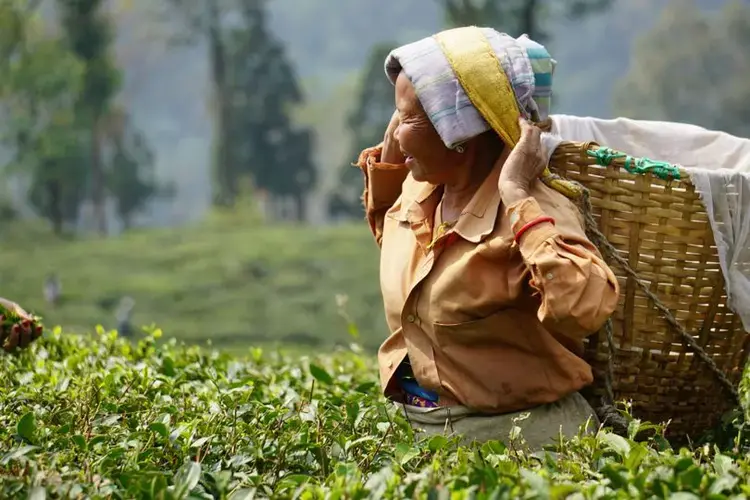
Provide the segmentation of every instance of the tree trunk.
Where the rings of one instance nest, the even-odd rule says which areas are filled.
[[[296,212],[295,217],[297,222],[302,223],[305,221],[305,215],[306,211],[305,202],[305,197],[303,193],[298,193],[294,195],[295,209]]]
[[[236,200],[237,192],[237,185],[232,166],[229,152],[230,108],[228,101],[230,97],[227,82],[226,54],[222,38],[220,12],[216,0],[208,0],[208,32],[212,78],[216,107],[215,134],[214,141],[215,147],[214,168],[217,185],[214,203],[223,206],[232,206]]]
[[[94,117],[92,126],[91,161],[92,195],[92,200],[93,210],[97,233],[103,235],[107,235],[107,224],[105,203],[106,199],[105,195],[104,174],[101,155],[101,147],[99,129],[99,117]]]
[[[63,215],[61,189],[60,182],[56,180],[47,183],[47,189],[49,197],[49,216],[53,227],[53,231],[56,236],[61,236],[63,229]]]

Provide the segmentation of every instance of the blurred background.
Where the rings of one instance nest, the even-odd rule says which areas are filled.
[[[45,323],[83,332],[98,324],[137,336],[143,325],[158,324],[167,336],[234,349],[278,342],[307,349],[355,341],[374,350],[386,335],[378,281],[378,252],[364,223],[360,200],[363,179],[352,165],[361,149],[379,142],[393,109],[393,90],[382,72],[388,50],[448,27],[473,24],[489,26],[516,36],[525,33],[545,44],[558,62],[554,84],[553,113],[682,121],[743,136],[750,134],[750,1],[613,0],[0,0],[0,294],[43,316]]]

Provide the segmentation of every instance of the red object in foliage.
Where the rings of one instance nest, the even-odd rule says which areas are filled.
[[[42,336],[43,332],[43,326],[40,322],[40,318],[26,313],[22,311],[20,313],[13,308],[9,308],[0,304],[0,348],[7,348],[7,340],[11,335],[18,336],[20,341],[20,336],[31,334],[31,341],[35,340]]]

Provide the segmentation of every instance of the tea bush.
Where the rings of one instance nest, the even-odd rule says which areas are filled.
[[[735,446],[701,445],[691,450],[671,448],[661,437],[660,429],[644,442],[633,440],[641,425],[633,420],[629,439],[606,432],[559,443],[552,452],[527,454],[517,430],[504,443],[496,442],[465,448],[441,436],[417,442],[399,412],[380,397],[373,357],[361,354],[357,345],[328,354],[295,356],[253,349],[244,358],[179,344],[174,340],[159,345],[157,329],[133,345],[101,329],[93,336],[68,335],[57,329],[26,352],[0,356],[0,498],[52,498],[239,499],[259,498],[340,499],[423,497],[434,499],[475,498],[618,498],[723,499],[750,496],[750,460]]]

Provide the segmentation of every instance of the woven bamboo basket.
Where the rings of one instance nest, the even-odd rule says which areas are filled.
[[[550,169],[561,176],[578,182],[589,190],[592,215],[599,230],[638,277],[608,260],[621,285],[620,303],[612,319],[612,351],[605,330],[587,339],[586,359],[592,365],[596,380],[588,397],[594,405],[608,394],[605,382],[608,372],[615,401],[632,401],[634,416],[656,423],[669,422],[668,433],[673,439],[699,435],[719,423],[721,416],[736,405],[736,398],[721,380],[722,374],[735,389],[739,384],[748,355],[750,336],[743,328],[739,317],[728,308],[725,286],[712,230],[703,204],[684,169],[678,179],[661,179],[650,173],[634,174],[626,171],[623,157],[603,163],[596,153],[600,148],[598,144],[562,142],[552,155]],[[670,323],[643,289],[643,285],[666,307],[699,348],[691,347],[680,332]],[[701,348],[716,365],[713,371],[699,352]]]

